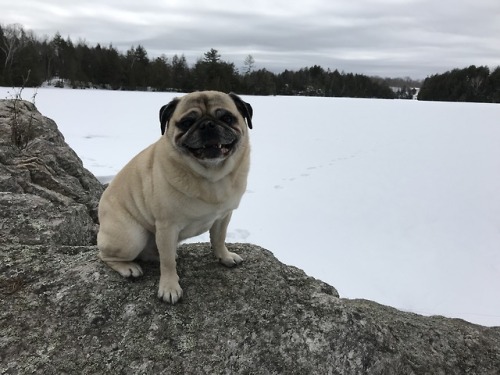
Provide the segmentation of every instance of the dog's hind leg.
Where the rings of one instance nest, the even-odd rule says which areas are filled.
[[[151,235],[148,231],[138,225],[128,225],[127,228],[122,228],[119,230],[115,230],[115,223],[106,226],[101,223],[101,226],[97,238],[97,245],[100,251],[99,256],[101,260],[124,277],[140,277],[143,273],[142,268],[134,260],[143,250],[147,244],[148,240]]]

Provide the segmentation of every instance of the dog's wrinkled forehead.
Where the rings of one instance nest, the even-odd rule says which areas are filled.
[[[216,93],[211,94],[213,95],[208,95],[205,93],[197,93],[188,95],[181,98],[175,112],[181,116],[185,113],[198,109],[204,114],[209,113],[219,108],[223,108],[236,110],[235,105],[229,97],[222,94]]]

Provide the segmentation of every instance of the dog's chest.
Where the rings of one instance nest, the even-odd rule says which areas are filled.
[[[191,220],[185,223],[179,234],[179,241],[181,241],[201,234],[207,232],[211,228],[215,221],[223,218],[228,215],[230,211],[222,211],[218,212],[215,212],[201,216],[201,215],[195,218],[191,218]]]

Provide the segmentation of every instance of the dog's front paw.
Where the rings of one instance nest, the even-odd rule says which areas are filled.
[[[228,267],[233,267],[243,262],[243,258],[241,258],[238,254],[231,252],[228,251],[224,256],[219,258],[220,263]]]
[[[182,296],[183,292],[178,282],[174,280],[160,280],[160,283],[158,293],[158,298],[168,303],[174,304],[178,302]]]

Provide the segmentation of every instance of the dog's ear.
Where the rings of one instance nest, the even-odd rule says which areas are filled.
[[[159,112],[159,116],[161,127],[161,134],[163,135],[165,132],[168,123],[171,117],[174,112],[179,100],[178,98],[174,98],[172,101],[165,105],[161,107],[160,111]]]
[[[230,92],[229,95],[232,99],[236,105],[237,108],[240,113],[246,121],[249,128],[252,129],[252,122],[253,110],[250,104],[243,101],[239,96],[234,93]]]

